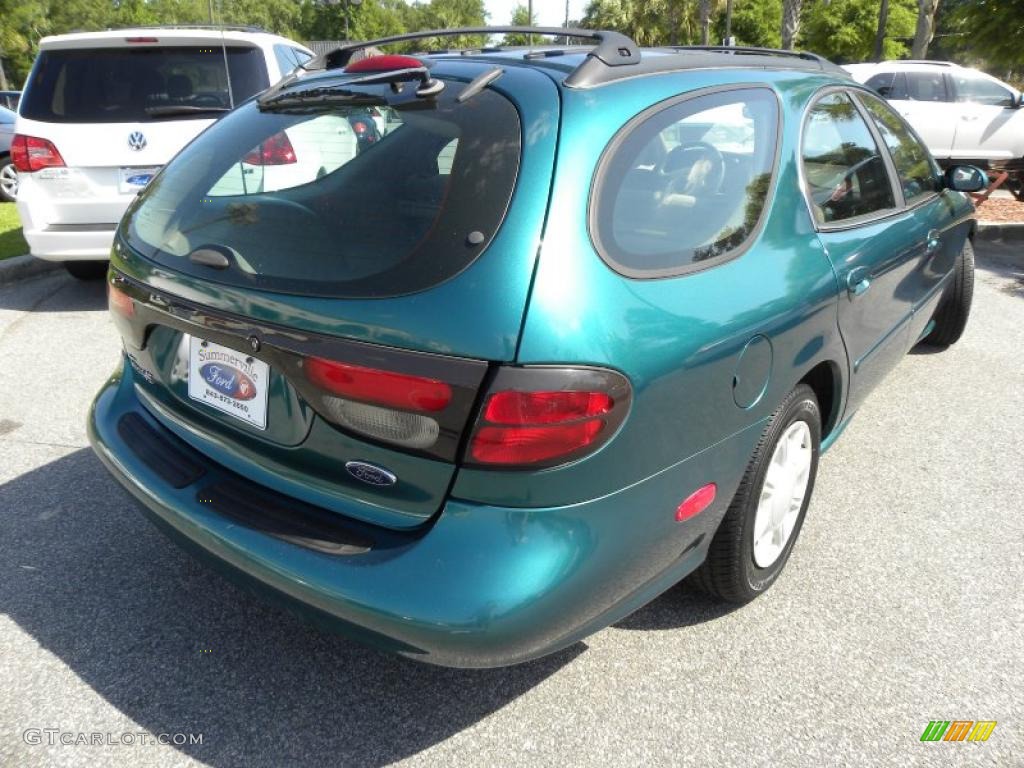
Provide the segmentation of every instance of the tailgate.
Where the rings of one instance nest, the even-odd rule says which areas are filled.
[[[334,154],[335,168],[308,177],[301,158],[351,144],[347,129],[339,130],[340,109],[328,116],[262,115],[250,104],[225,117],[175,159],[129,212],[114,243],[112,305],[143,405],[164,424],[211,459],[244,476],[302,500],[377,524],[403,529],[420,525],[441,509],[457,470],[465,432],[472,426],[477,397],[493,364],[514,359],[544,218],[557,126],[557,93],[548,78],[529,71],[509,72],[500,82],[513,96],[526,78],[534,82],[523,98],[491,95],[456,105],[455,96],[483,67],[459,62],[436,112],[392,115],[400,127],[354,158]],[[515,127],[514,143],[489,142],[479,133],[498,122]],[[305,145],[297,122],[325,118],[316,148]],[[533,142],[519,141],[528,119],[553,121]],[[492,112],[497,97],[515,104],[512,120]],[[450,111],[465,110],[467,125],[449,126]],[[215,391],[194,397],[197,375]],[[222,170],[212,158],[245,157]],[[242,189],[222,190],[235,177]]]

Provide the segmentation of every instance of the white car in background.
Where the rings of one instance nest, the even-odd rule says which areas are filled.
[[[922,138],[935,158],[940,161],[973,162],[983,166],[1024,159],[1024,111],[1021,107],[1021,93],[1001,81],[982,72],[946,62],[924,61],[888,61],[879,63],[852,64],[845,67],[856,80],[874,89],[897,109]]]
[[[129,204],[166,162],[223,113],[264,89],[313,55],[308,49],[286,38],[248,29],[218,28],[142,28],[44,37],[22,96],[11,152],[19,173],[17,204],[26,239],[34,257],[62,262],[74,276],[84,278],[103,275],[116,227]],[[304,164],[301,137],[295,136],[289,152],[254,148],[252,175],[262,175],[263,165]]]

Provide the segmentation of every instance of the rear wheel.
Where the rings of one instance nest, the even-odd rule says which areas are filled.
[[[14,202],[17,194],[18,186],[18,176],[17,171],[13,163],[9,157],[4,157],[0,159],[0,202]]]
[[[69,261],[63,263],[66,270],[75,278],[81,280],[97,280],[105,277],[109,264],[107,261]]]
[[[767,590],[782,571],[801,528],[814,486],[820,449],[821,429],[820,409],[812,389],[802,383],[789,394],[772,416],[757,446],[734,498],[710,546],[706,560],[694,574],[694,581],[711,595],[728,602],[745,603]]]
[[[971,241],[967,240],[955,263],[952,281],[947,287],[934,316],[935,327],[923,341],[927,344],[945,347],[958,341],[966,327],[972,305],[974,278],[974,255]]]

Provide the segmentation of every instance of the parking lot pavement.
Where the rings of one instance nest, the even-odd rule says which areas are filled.
[[[428,667],[381,654],[319,631],[232,586],[173,546],[151,527],[88,450],[83,425],[91,396],[116,364],[119,346],[105,312],[102,284],[83,285],[58,274],[0,294],[0,765],[226,766],[345,765],[672,765],[1023,765],[1024,691],[1024,513],[1024,270],[1006,258],[1011,245],[982,244],[974,313],[962,343],[941,354],[911,354],[867,403],[822,464],[813,503],[789,567],[768,595],[739,610],[725,610],[680,586],[624,621],[553,657],[507,670],[461,671]],[[929,720],[995,720],[999,723],[986,743],[923,743],[918,740]],[[60,745],[61,736],[26,729],[55,730],[133,744]],[[202,744],[142,745],[158,734],[202,736]]]

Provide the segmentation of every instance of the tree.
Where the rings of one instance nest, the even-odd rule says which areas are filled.
[[[800,43],[803,48],[841,62],[865,61],[872,56],[878,35],[878,0],[832,0],[827,6],[822,2],[809,3],[804,13]],[[882,42],[882,55],[886,58],[897,58],[906,54],[906,45],[897,38],[909,38],[913,31],[917,0],[888,0],[889,7]]]
[[[872,55],[872,60],[877,62],[882,60],[883,56],[883,49],[886,36],[886,29],[888,20],[889,6],[888,0],[881,0],[878,17],[878,23],[876,29],[876,33]]]
[[[527,6],[520,4],[514,10],[510,25],[513,26],[535,26],[536,19],[531,17],[530,12]],[[529,35],[517,34],[510,34],[504,36],[502,44],[505,46],[526,46],[533,45]]]
[[[934,36],[934,23],[935,15],[939,5],[939,0],[918,0],[918,11],[916,27],[912,45],[911,58],[916,59],[926,59],[928,47]]]
[[[739,45],[779,48],[781,44],[779,19],[782,13],[782,0],[743,0],[734,4],[730,30]],[[723,24],[720,28],[720,36],[724,38],[727,34]]]
[[[959,55],[981,60],[988,65],[1002,68],[1001,74],[1005,76],[1008,70],[1015,70],[1018,76],[1024,68],[1024,59],[1021,42],[1024,37],[1024,0],[976,0],[972,2],[951,3],[947,0],[943,7],[943,14],[949,14],[948,27],[945,17],[941,22],[944,31],[959,32],[952,47]]]
[[[799,32],[802,9],[802,0],[783,0],[781,35],[781,47],[786,50],[792,50]]]
[[[700,0],[700,17],[701,45],[709,45],[710,41],[710,31],[712,7],[712,0]]]

